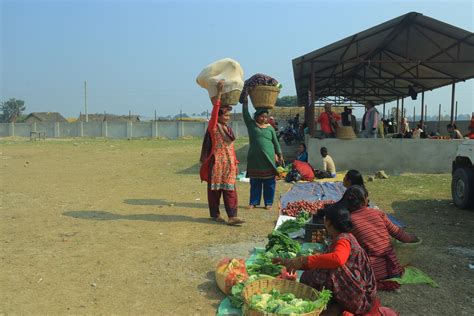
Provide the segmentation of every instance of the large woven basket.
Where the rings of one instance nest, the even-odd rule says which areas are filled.
[[[417,249],[422,243],[422,239],[421,238],[418,242],[412,243],[403,243],[393,238],[392,242],[397,258],[401,265],[404,266],[411,263],[412,258],[415,253],[416,253]]]
[[[236,105],[238,102],[240,97],[241,91],[239,90],[234,90],[223,94],[221,97],[221,104],[224,105]]]
[[[251,297],[255,294],[268,293],[271,289],[275,289],[283,293],[293,293],[297,298],[306,299],[314,301],[318,299],[318,292],[310,286],[294,281],[275,279],[264,279],[260,280],[257,280],[245,286],[242,292],[243,301],[244,301],[243,311],[244,315],[251,316],[268,316],[277,315],[279,314],[269,313],[251,309],[249,305]],[[316,310],[309,313],[300,314],[298,315],[313,316],[319,316],[322,310]]]
[[[273,108],[277,100],[280,90],[277,86],[268,86],[260,85],[249,89],[249,95],[252,103],[255,108],[258,109],[262,108],[269,109]]]
[[[350,126],[342,126],[337,128],[337,138],[340,139],[355,139],[356,137],[356,135],[352,127]]]

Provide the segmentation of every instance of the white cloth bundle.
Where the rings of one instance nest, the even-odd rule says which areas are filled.
[[[235,90],[242,90],[244,85],[243,78],[243,70],[238,62],[230,58],[224,58],[209,65],[203,69],[196,79],[198,85],[205,89],[207,89],[210,97],[213,97],[217,95],[217,91],[216,84],[221,80],[225,80],[223,94]]]

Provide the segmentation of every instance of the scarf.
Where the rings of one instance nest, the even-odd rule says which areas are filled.
[[[201,149],[200,162],[203,163],[211,156],[212,150],[212,141],[211,136],[208,130],[207,130],[204,137],[202,147]],[[217,126],[219,132],[222,136],[224,140],[228,145],[234,141],[235,141],[235,136],[231,127],[218,123]]]

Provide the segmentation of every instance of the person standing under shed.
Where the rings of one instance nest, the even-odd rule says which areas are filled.
[[[362,131],[361,136],[364,138],[377,138],[377,133],[378,125],[380,118],[378,111],[375,107],[375,105],[372,101],[368,101],[366,105],[366,111],[363,117],[362,122]]]
[[[335,138],[336,136],[336,132],[338,125],[338,123],[341,119],[340,115],[332,111],[332,107],[331,103],[326,103],[324,106],[325,111],[320,114],[316,122],[320,124],[322,133],[324,138]]]
[[[352,107],[348,106],[346,106],[344,107],[344,111],[345,112],[341,113],[341,117],[342,125],[345,126],[351,126],[353,129],[355,134],[356,132],[357,134],[357,128],[356,119],[354,115],[352,113]]]

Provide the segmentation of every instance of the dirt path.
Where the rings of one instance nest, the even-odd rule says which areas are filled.
[[[208,220],[205,184],[201,184],[197,177],[200,140],[150,141],[69,140],[39,142],[1,141],[0,158],[1,200],[0,209],[0,313],[47,314],[108,314],[213,315],[223,295],[216,289],[212,274],[216,262],[224,256],[245,257],[254,246],[265,243],[265,237],[271,231],[277,216],[276,211],[241,210],[240,215],[248,220],[249,224],[239,228],[216,224]],[[427,243],[415,263],[440,283],[441,289],[432,289],[426,286],[402,288],[401,293],[383,295],[384,301],[406,315],[432,314],[471,315],[474,309],[473,271],[468,270],[466,256],[447,250],[449,246],[473,249],[474,212],[460,211],[448,205],[449,192],[444,187],[450,176],[393,177],[383,184],[375,183],[369,186],[373,198],[382,206],[395,209],[398,215],[420,234]],[[248,199],[249,184],[238,185],[240,207],[244,207]],[[419,195],[413,190],[428,179],[437,183],[436,187],[427,186]],[[384,191],[387,184],[392,184],[398,191],[388,193]],[[278,183],[278,192],[285,192],[291,186]],[[245,164],[245,148],[237,152]],[[433,194],[439,196],[438,201],[432,199]]]

